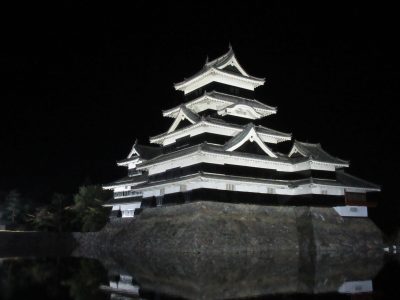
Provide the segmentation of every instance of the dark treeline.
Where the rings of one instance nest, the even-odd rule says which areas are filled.
[[[68,231],[95,231],[100,229],[107,223],[109,210],[101,205],[112,196],[109,191],[105,191],[98,185],[84,185],[79,188],[78,192],[72,195],[67,195],[59,193],[54,193],[51,197],[49,203],[43,203],[32,199],[17,190],[13,190],[0,194],[0,224],[14,230],[33,230],[63,232]]]

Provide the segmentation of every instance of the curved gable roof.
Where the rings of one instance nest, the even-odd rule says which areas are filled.
[[[243,129],[243,130],[231,139],[224,144],[223,148],[224,150],[229,151],[233,151],[243,145],[246,141],[256,142],[265,153],[271,157],[276,158],[277,158],[277,155],[263,143],[261,139],[256,132],[254,124],[250,123]]]
[[[292,148],[289,154],[289,157],[293,155],[294,153],[298,153],[305,157],[308,157],[313,159],[317,161],[332,163],[336,164],[349,165],[349,162],[335,157],[331,155],[324,150],[319,143],[308,143],[302,142],[295,140]]]
[[[179,123],[185,119],[189,120],[189,122],[193,124],[197,123],[201,119],[199,115],[193,112],[187,108],[186,107],[185,105],[181,105],[180,108],[180,109],[175,119],[175,120],[168,130],[167,133],[173,132],[178,127]]]
[[[230,47],[229,51],[225,54],[209,62],[207,60],[201,70],[188,78],[186,78],[182,81],[174,84],[175,89],[180,90],[184,90],[187,86],[203,77],[214,74],[218,74],[223,75],[230,77],[234,76],[235,77],[250,82],[256,86],[264,84],[266,78],[260,78],[251,76],[246,72],[244,70],[238,62],[232,48]],[[238,71],[237,73],[230,68],[226,68],[229,66],[234,66]]]
[[[242,67],[239,63],[237,59],[231,46],[229,46],[229,51],[223,55],[209,62],[206,61],[205,67],[209,67],[208,68],[212,67],[220,69],[224,69],[228,67],[229,66],[233,66],[235,70],[236,70],[242,75],[247,77],[251,77]],[[232,70],[232,68],[231,68],[227,70]]]

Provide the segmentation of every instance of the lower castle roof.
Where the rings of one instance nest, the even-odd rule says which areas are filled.
[[[319,143],[308,143],[302,142],[295,140],[294,143],[291,153],[296,152],[298,152],[305,157],[309,157],[319,161],[329,162],[343,164],[349,164],[349,162],[338,158],[331,155],[324,150]]]
[[[191,131],[192,130],[200,126],[206,126],[210,125],[221,126],[222,128],[226,128],[238,130],[245,130],[247,125],[242,125],[230,123],[222,119],[206,116],[208,117],[203,117],[196,122],[186,127],[173,131],[169,132],[165,132],[161,134],[154,136],[150,138],[151,143],[162,143],[164,139],[173,136],[181,136],[190,135]],[[269,128],[259,125],[254,125],[255,130],[259,133],[269,136],[274,137],[279,141],[286,141],[291,139],[291,134],[282,132]],[[222,132],[221,135],[225,135]]]
[[[136,190],[159,185],[167,184],[187,180],[192,180],[196,178],[201,179],[212,179],[241,181],[244,182],[260,183],[283,187],[294,188],[301,185],[312,184],[334,186],[352,188],[357,188],[366,189],[372,191],[379,191],[380,187],[376,185],[342,171],[337,172],[337,180],[326,179],[308,178],[297,180],[281,180],[258,178],[231,175],[212,173],[199,172],[189,175],[182,176],[175,178],[139,184],[132,189]]]
[[[280,155],[276,153],[278,157],[276,158],[270,157],[266,155],[262,155],[249,153],[245,153],[236,151],[228,151],[224,150],[224,145],[219,145],[211,144],[204,142],[204,143],[179,150],[161,155],[142,163],[138,167],[140,170],[147,166],[157,163],[177,158],[196,152],[200,151],[204,151],[211,152],[217,154],[221,154],[248,158],[252,158],[265,160],[285,163],[294,164],[310,160],[318,162],[333,164],[338,164],[339,166],[346,167],[349,165],[342,161],[338,161],[330,159],[328,161],[324,161],[322,156],[316,158],[307,156],[295,157],[289,157],[285,155]]]

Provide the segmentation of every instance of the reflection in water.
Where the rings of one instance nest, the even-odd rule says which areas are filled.
[[[361,294],[373,292],[373,285],[372,280],[382,266],[382,257],[378,256],[364,258],[321,256],[315,260],[300,259],[295,256],[280,254],[272,256],[240,255],[213,255],[169,254],[165,253],[161,255],[152,255],[148,254],[138,256],[120,255],[101,260],[108,270],[110,280],[108,285],[103,285],[101,289],[110,293],[113,298],[122,296],[139,297],[149,299],[175,297],[189,299],[224,299],[247,298],[278,296],[291,296],[297,299],[296,295],[324,295],[332,293],[341,294]]]
[[[121,275],[115,275],[110,277],[109,285],[101,285],[100,288],[103,291],[110,294],[110,299],[125,299],[140,298],[140,288],[138,284],[134,280],[132,276],[120,274]]]
[[[103,267],[98,261],[89,259],[63,258],[41,258],[33,259],[11,258],[0,260],[0,299],[8,300],[25,299],[27,298],[32,299],[94,299],[99,300],[104,299],[108,299],[108,296],[98,290],[98,286],[103,283],[107,282],[107,275]]]
[[[110,299],[130,299],[141,298],[145,297],[149,299],[157,298],[161,298],[161,295],[156,292],[143,290],[135,281],[132,276],[120,274],[119,276],[111,276],[114,278],[110,278],[109,285],[101,285],[100,289],[110,294]],[[372,280],[366,280],[362,281],[354,281],[344,282],[337,292],[340,294],[353,295],[369,293],[373,293],[373,285]],[[165,294],[163,298],[169,298]],[[289,295],[283,294],[287,297]],[[267,294],[262,296],[268,296]]]
[[[362,281],[351,281],[345,282],[339,287],[338,292],[341,293],[349,294],[366,293],[371,292],[373,291],[373,287],[372,280],[366,280]]]
[[[302,299],[385,299],[383,291],[392,289],[398,293],[398,287],[393,283],[388,287],[386,286],[394,274],[398,276],[400,271],[399,264],[395,263],[379,272],[383,264],[382,256],[358,258],[348,256],[340,257],[325,256],[314,259],[298,258],[283,254],[277,255],[218,255],[166,254],[152,255],[148,253],[144,255],[124,255],[110,256],[97,260],[81,258],[0,259],[0,299],[12,300],[25,298],[56,299],[174,299],[178,298],[191,299],[233,299],[237,298]]]

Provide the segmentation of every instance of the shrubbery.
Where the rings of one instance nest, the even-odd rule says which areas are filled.
[[[110,191],[105,191],[98,185],[86,185],[80,187],[77,193],[72,196],[68,196],[58,193],[54,194],[49,204],[35,207],[30,199],[23,197],[18,191],[14,190],[10,192],[5,196],[3,206],[3,222],[15,229],[28,230],[55,231],[59,232],[68,231],[96,231],[101,229],[106,223],[108,219],[109,210],[102,206],[111,196]]]

